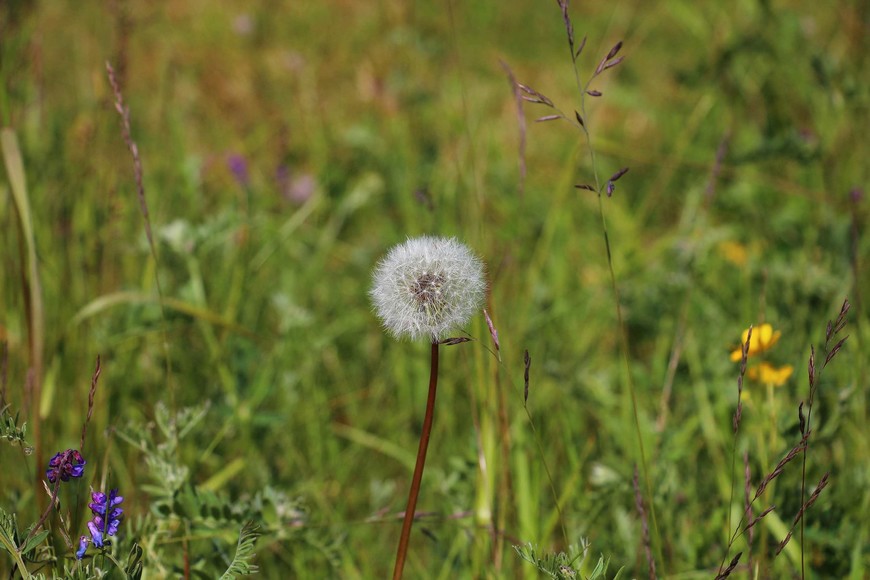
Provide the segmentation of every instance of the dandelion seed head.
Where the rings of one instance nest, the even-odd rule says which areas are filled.
[[[482,262],[464,245],[453,238],[422,236],[393,247],[376,268],[373,275],[373,285],[369,293],[375,309],[385,329],[396,338],[428,338],[434,341],[442,339],[449,331],[465,324],[482,305],[486,289]]]

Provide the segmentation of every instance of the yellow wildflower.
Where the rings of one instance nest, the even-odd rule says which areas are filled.
[[[746,246],[734,241],[724,241],[719,244],[719,251],[726,260],[737,266],[742,267],[747,263],[748,257],[748,252]]]
[[[764,384],[770,384],[774,386],[782,386],[789,378],[793,373],[794,369],[791,365],[787,365],[777,368],[767,362],[763,362],[759,364],[751,367],[747,371],[747,375],[751,380],[755,380]]]
[[[739,347],[731,353],[731,360],[735,362],[740,361],[742,357],[742,345],[746,343],[748,336],[749,342],[748,357],[767,351],[778,341],[781,335],[781,331],[774,331],[770,324],[765,323],[753,329],[750,338],[748,329],[743,332],[741,338],[741,347]]]

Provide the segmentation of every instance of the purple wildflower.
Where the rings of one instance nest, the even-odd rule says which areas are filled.
[[[70,480],[70,478],[79,478],[83,475],[86,462],[79,451],[74,449],[68,449],[65,451],[56,453],[49,462],[49,467],[46,471],[46,477],[50,483],[56,483],[58,479],[65,482]]]
[[[232,154],[227,157],[227,165],[237,182],[244,187],[248,187],[249,181],[248,165],[245,158],[239,154]]]
[[[80,560],[84,557],[89,541],[87,536],[81,535],[79,542],[79,548],[76,552],[76,558]]]
[[[79,549],[76,553],[77,559],[83,559],[88,543],[93,543],[97,548],[101,548],[108,544],[105,537],[116,535],[123,515],[123,509],[117,506],[122,503],[124,498],[116,494],[118,489],[113,489],[107,494],[100,492],[92,492],[93,502],[88,505],[95,516],[86,524],[92,537],[82,536],[80,540]]]

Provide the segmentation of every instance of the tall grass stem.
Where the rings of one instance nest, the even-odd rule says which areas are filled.
[[[105,64],[108,78],[115,100],[115,108],[121,118],[122,137],[129,150],[132,157],[134,168],[134,174],[140,208],[143,217],[146,236],[155,266],[155,283],[160,303],[161,320],[163,328],[162,337],[162,344],[164,353],[171,408],[176,409],[174,385],[172,378],[172,370],[167,331],[168,324],[164,304],[164,295],[160,280],[158,254],[153,235],[148,206],[145,194],[142,165],[138,147],[132,136],[129,109],[124,102],[118,78],[111,64],[107,60]]]
[[[27,381],[33,386],[29,394],[33,410],[32,423],[36,465],[43,465],[41,426],[41,393],[44,369],[45,318],[42,287],[38,265],[36,242],[23,162],[17,136],[13,129],[7,127],[0,130],[0,145],[8,178],[11,185],[13,201],[17,210],[19,229],[19,237],[26,253],[26,273],[22,272],[22,283],[27,311],[27,323],[29,335],[28,345],[32,380]],[[37,469],[36,476],[37,486],[41,480],[41,473]]]

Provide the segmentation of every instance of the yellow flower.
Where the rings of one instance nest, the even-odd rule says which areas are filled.
[[[791,365],[787,365],[777,368],[767,362],[763,362],[759,364],[751,367],[747,371],[747,375],[751,380],[755,380],[764,384],[770,384],[774,386],[782,386],[790,377],[794,370]]]
[[[748,253],[746,246],[737,242],[731,241],[724,241],[719,244],[718,249],[725,259],[737,266],[742,267],[747,263]]]
[[[765,323],[753,329],[749,342],[748,357],[767,351],[778,341],[781,335],[781,331],[774,331],[770,324]],[[739,347],[731,353],[731,360],[735,362],[740,361],[742,357],[742,345],[746,343],[749,333],[748,329],[742,332],[741,341],[741,347]]]

